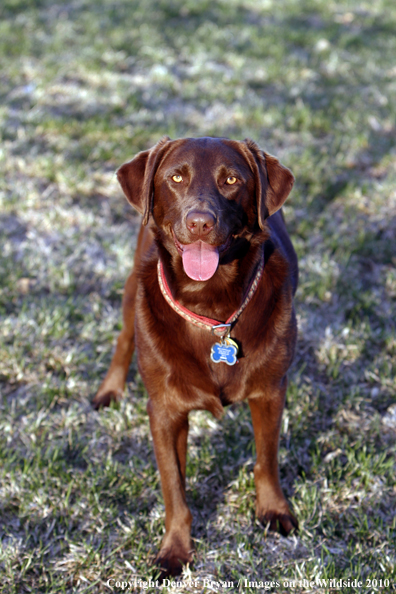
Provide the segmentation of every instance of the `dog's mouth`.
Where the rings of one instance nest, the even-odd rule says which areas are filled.
[[[183,267],[186,274],[192,279],[196,281],[205,281],[211,278],[215,273],[218,267],[220,254],[227,249],[231,241],[231,235],[225,243],[220,246],[212,246],[201,240],[188,244],[183,244],[178,241],[174,233],[173,236],[175,246],[182,258]]]

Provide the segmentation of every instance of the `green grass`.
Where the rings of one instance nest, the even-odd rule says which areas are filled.
[[[197,553],[195,565],[187,577],[202,579],[234,581],[236,592],[238,580],[280,582],[271,592],[328,592],[330,587],[306,587],[300,580],[360,579],[366,587],[345,592],[380,592],[380,580],[391,580],[381,591],[395,591],[396,493],[395,467],[396,345],[396,66],[396,9],[393,0],[364,1],[286,0],[82,0],[55,3],[49,0],[3,0],[0,9],[0,404],[0,593],[108,593],[107,580],[147,579],[153,575],[150,565],[162,539],[164,509],[145,409],[147,397],[133,362],[124,401],[118,406],[96,414],[89,404],[107,368],[120,324],[122,287],[131,266],[139,220],[123,198],[113,173],[119,165],[166,134],[172,137],[211,135],[253,139],[292,169],[297,181],[284,213],[299,256],[301,273],[296,301],[300,337],[290,379],[280,447],[281,481],[300,521],[300,533],[288,539],[265,532],[254,517],[254,440],[247,406],[230,407],[221,422],[204,413],[192,414],[187,474],[188,500],[194,517],[193,530]],[[239,588],[241,592],[259,592],[253,585]],[[281,585],[295,580],[295,588]],[[195,590],[185,585],[178,592]]]

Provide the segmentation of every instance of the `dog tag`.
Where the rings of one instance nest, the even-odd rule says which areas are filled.
[[[211,348],[211,353],[210,357],[212,361],[216,363],[225,362],[226,364],[231,366],[235,364],[237,361],[238,346],[233,340],[229,338],[225,338],[221,343],[215,343]]]

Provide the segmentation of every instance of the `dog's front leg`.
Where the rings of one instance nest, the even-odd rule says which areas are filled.
[[[193,548],[190,533],[192,518],[191,513],[187,506],[185,495],[185,483],[188,425],[188,414],[181,414],[164,407],[158,407],[150,400],[147,407],[150,420],[150,425],[153,438],[155,453],[160,475],[166,515],[165,522],[166,532],[159,552],[155,562],[162,570],[161,577],[180,575],[184,563],[192,562],[192,554]]]
[[[260,396],[249,399],[256,445],[257,459],[254,469],[257,501],[256,506],[256,515],[263,525],[269,525],[270,530],[276,530],[285,536],[298,527],[298,522],[291,512],[282,491],[279,478],[278,459],[278,447],[281,422],[287,384],[287,380],[285,376],[278,386],[268,389]]]

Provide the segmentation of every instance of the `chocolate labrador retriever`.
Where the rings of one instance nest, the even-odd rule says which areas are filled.
[[[128,200],[143,216],[133,271],[127,280],[123,300],[123,327],[109,371],[94,400],[94,407],[105,406],[122,395],[133,350],[136,344],[138,366],[149,396],[148,410],[156,457],[160,473],[166,514],[166,531],[156,562],[165,575],[177,575],[185,563],[192,561],[193,547],[190,534],[192,517],[186,503],[185,486],[186,456],[189,412],[197,409],[209,411],[219,419],[226,405],[248,399],[258,455],[254,470],[257,495],[256,512],[261,523],[286,535],[298,525],[282,492],[278,472],[277,451],[287,383],[286,375],[294,354],[296,338],[296,322],[293,303],[298,277],[297,257],[290,241],[280,209],[295,182],[290,171],[250,140],[242,142],[219,138],[190,138],[174,140],[164,137],[155,147],[140,153],[117,171],[118,179]]]

